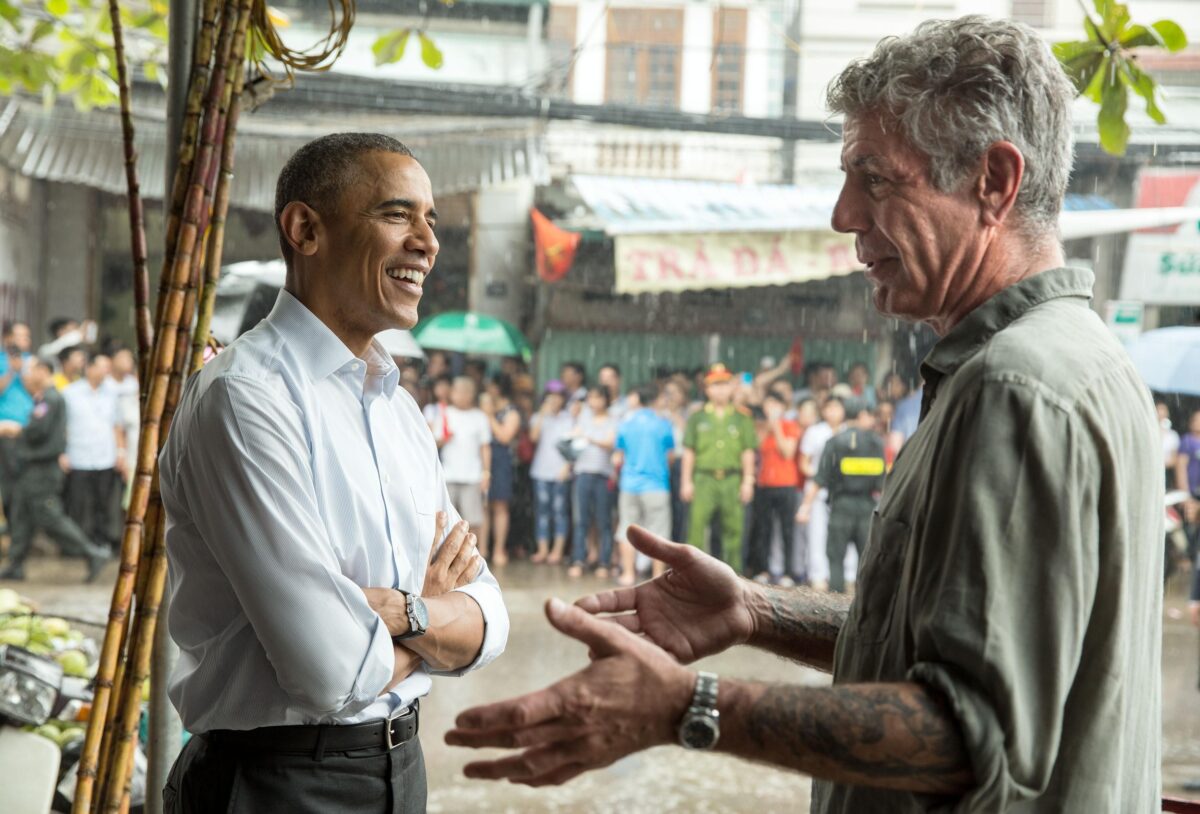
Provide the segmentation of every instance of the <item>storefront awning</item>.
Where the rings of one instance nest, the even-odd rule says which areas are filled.
[[[98,110],[82,113],[61,104],[48,110],[29,100],[9,99],[0,110],[0,163],[30,178],[89,186],[120,196],[126,193],[123,145],[118,113]],[[515,179],[530,178],[539,184],[548,176],[541,140],[529,127],[508,127],[493,129],[463,128],[462,133],[395,133],[411,148],[432,180],[435,194],[443,195],[471,191]],[[257,130],[252,116],[243,116],[238,135],[231,204],[238,208],[273,212],[275,187],[280,169],[293,152],[320,133],[359,129],[381,130],[378,124],[357,129],[353,120],[332,121],[323,131],[312,119],[298,133],[281,132],[277,125],[270,133]],[[135,117],[140,187],[147,199],[162,199],[166,158],[166,131],[164,119],[141,114]]]
[[[760,185],[577,175],[570,180],[590,213],[571,220],[567,226],[601,229],[614,240],[617,289],[621,294],[786,284],[829,278],[858,270],[853,237],[832,232],[829,223],[840,189],[829,185],[798,186]],[[1200,220],[1200,210],[1186,207],[1126,210],[1098,195],[1067,195],[1059,224],[1064,241]]]

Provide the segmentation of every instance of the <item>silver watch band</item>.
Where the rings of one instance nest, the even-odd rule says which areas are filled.
[[[717,705],[719,682],[718,676],[712,672],[698,671],[692,706],[715,711]]]

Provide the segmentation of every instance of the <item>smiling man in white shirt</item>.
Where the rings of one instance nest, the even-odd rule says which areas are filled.
[[[276,195],[276,219],[288,275],[273,312],[190,380],[160,460],[170,571],[169,632],[182,650],[169,693],[193,737],[173,769],[164,794],[167,811],[424,812],[427,787],[418,732],[419,700],[431,690],[431,674],[460,675],[495,660],[505,647],[509,624],[500,591],[449,499],[435,444],[413,399],[398,383],[398,369],[373,338],[379,331],[414,326],[423,283],[439,251],[430,179],[405,146],[388,136],[335,133],[299,149],[281,172]]]

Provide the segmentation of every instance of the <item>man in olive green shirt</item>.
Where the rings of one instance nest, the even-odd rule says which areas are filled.
[[[1075,91],[1043,39],[1023,24],[968,17],[925,23],[911,36],[884,39],[871,57],[854,63],[830,86],[829,108],[844,116],[842,164],[846,179],[833,216],[833,228],[853,235],[880,313],[929,324],[942,337],[925,362],[922,420],[885,481],[852,604],[838,596],[754,585],[697,551],[633,530],[631,543],[672,570],[645,584],[546,608],[554,626],[588,645],[594,658],[587,669],[535,694],[464,713],[447,739],[470,746],[523,745],[522,754],[466,766],[468,776],[555,784],[641,749],[678,740],[813,775],[815,814],[912,814],[924,812],[1155,813],[1160,806],[1162,496],[1161,453],[1153,406],[1127,355],[1088,305],[1093,279],[1089,271],[1065,268],[1056,225],[1071,165],[1070,107]],[[681,665],[745,642],[833,672],[832,687],[778,686],[722,678],[717,685]],[[590,615],[616,613],[609,623]]]
[[[707,403],[688,419],[683,439],[684,450],[681,466],[681,499],[691,504],[689,524],[688,543],[703,550],[719,550],[724,561],[737,572],[742,572],[741,541],[745,516],[744,507],[754,496],[755,452],[758,442],[753,419],[732,404],[732,375],[722,363],[712,365],[705,378]],[[715,514],[719,519],[721,533],[710,549],[705,548],[705,537]]]

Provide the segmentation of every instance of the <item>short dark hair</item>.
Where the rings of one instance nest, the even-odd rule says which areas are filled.
[[[88,352],[86,362],[86,366],[91,366],[101,359],[111,359],[111,354],[104,352],[103,350],[93,349]]]
[[[787,405],[787,399],[780,393],[773,388],[772,387],[764,396],[764,400],[774,400],[782,404]]]
[[[640,403],[644,407],[649,407],[659,396],[662,389],[655,383],[651,382],[642,385],[635,389],[636,394]]]
[[[62,329],[66,326],[72,323],[76,323],[79,321],[72,318],[66,317],[56,317],[49,322],[48,329],[51,335],[57,337]]]
[[[621,377],[621,372],[620,368],[617,364],[613,363],[604,363],[600,368],[601,371],[605,369],[611,369],[615,373],[617,377]]]
[[[409,148],[395,138],[377,133],[335,133],[320,137],[304,145],[289,158],[280,172],[276,187],[274,214],[282,256],[289,269],[292,261],[292,249],[284,235],[281,223],[281,214],[289,203],[299,200],[320,213],[339,198],[346,188],[357,180],[358,160],[362,155],[375,152],[393,153],[410,157],[414,156]]]
[[[29,369],[36,368],[40,368],[52,373],[54,372],[54,367],[52,363],[44,357],[35,355],[28,361]]]
[[[586,381],[587,376],[586,367],[581,362],[575,361],[567,361],[562,364],[562,369],[571,369],[578,373],[580,377]]]
[[[57,356],[60,363],[65,362],[69,357],[78,352],[83,352],[86,357],[87,352],[86,348],[80,345],[74,345],[60,350]]]
[[[612,400],[607,388],[599,385],[594,385],[588,389],[588,396],[595,395],[601,396],[604,400],[605,406],[606,408],[611,405]]]
[[[512,377],[507,374],[502,373],[492,376],[491,381],[497,389],[502,397],[506,399],[511,399],[513,395],[513,386]]]

